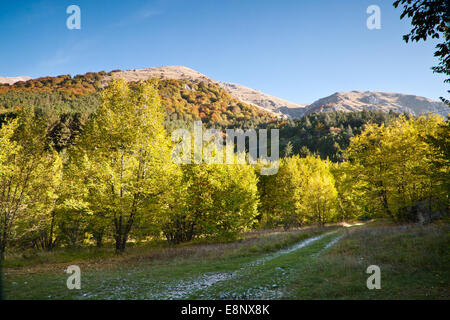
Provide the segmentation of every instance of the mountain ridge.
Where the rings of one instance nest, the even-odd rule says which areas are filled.
[[[359,111],[366,109],[372,110],[393,111],[402,113],[406,112],[417,116],[426,113],[432,112],[447,116],[449,109],[444,103],[423,97],[410,94],[370,91],[361,91],[337,92],[329,96],[321,98],[310,104],[300,104],[291,102],[242,85],[223,81],[218,81],[192,69],[184,66],[164,66],[144,69],[138,69],[116,72],[112,72],[112,78],[124,77],[128,81],[134,81],[148,79],[152,77],[167,78],[171,78],[179,80],[202,81],[207,81],[218,84],[235,98],[243,102],[253,105],[271,113],[279,117],[288,118],[297,118],[315,112],[342,111],[346,112]]]
[[[343,112],[362,111],[363,109],[372,110],[380,110],[386,112],[393,111],[399,113],[409,113],[418,116],[429,112],[440,114],[446,117],[450,110],[443,102],[437,101],[423,97],[410,94],[394,93],[390,92],[368,91],[355,91],[346,92],[337,92],[329,96],[317,100],[305,108],[305,114],[310,114],[316,112],[343,111]]]
[[[417,116],[423,114],[432,112],[445,116],[449,113],[450,109],[442,102],[415,95],[398,93],[373,91],[361,91],[337,92],[317,100],[310,104],[297,104],[239,84],[215,80],[193,69],[183,66],[163,66],[141,69],[115,70],[105,75],[101,81],[103,87],[112,79],[123,78],[129,82],[147,80],[152,78],[181,80],[197,82],[203,81],[219,85],[233,97],[243,102],[257,107],[278,117],[285,118],[298,118],[316,112],[344,111],[345,112],[360,111],[364,109],[373,110],[380,110],[386,112],[393,111],[401,113],[410,113]],[[20,81],[26,81],[32,78],[23,76],[21,77],[0,77],[0,82],[11,84]]]
[[[0,77],[0,84],[7,84],[11,85],[17,82],[22,81],[27,81],[32,79],[31,77],[25,76],[17,76],[15,77]]]

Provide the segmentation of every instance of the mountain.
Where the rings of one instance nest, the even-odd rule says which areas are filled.
[[[110,76],[105,78],[105,82],[111,78],[117,78],[122,77],[129,81],[136,81],[154,78],[184,80],[198,82],[202,81],[217,84],[222,88],[229,92],[231,96],[247,104],[255,106],[283,118],[298,118],[315,112],[342,111],[346,112],[359,111],[366,109],[370,110],[393,111],[400,113],[410,113],[417,116],[426,113],[437,113],[447,117],[450,110],[444,103],[419,96],[397,93],[365,91],[338,92],[327,97],[319,99],[311,104],[299,104],[266,94],[260,91],[238,84],[214,80],[192,69],[182,66],[165,66],[152,68],[121,71],[113,71]]]
[[[302,105],[293,103],[264,93],[241,85],[214,80],[190,68],[182,66],[163,66],[144,69],[137,69],[122,71],[119,70],[111,72],[110,76],[105,77],[104,82],[106,83],[113,78],[123,78],[130,82],[134,81],[145,80],[153,78],[181,80],[199,82],[203,81],[211,83],[217,84],[225,90],[229,92],[233,97],[245,103],[255,106],[278,116],[282,116],[289,112],[281,110],[286,109],[300,109],[307,105]]]
[[[233,126],[240,127],[253,127],[263,123],[277,121],[277,117],[270,112],[250,104],[241,101],[235,98],[215,81],[189,68],[178,66],[123,71],[115,70],[108,73],[104,71],[96,72],[89,72],[83,75],[62,75],[54,77],[44,77],[17,82],[11,85],[7,84],[0,84],[0,122],[5,113],[13,112],[25,106],[33,106],[50,115],[54,118],[70,116],[80,114],[84,117],[96,110],[100,104],[99,91],[107,85],[113,78],[123,78],[131,83],[141,80],[161,78],[157,85],[163,105],[167,111],[167,127],[185,127],[192,123],[192,120],[202,120],[205,124],[223,127]]]
[[[341,111],[347,112],[360,111],[364,109],[371,110],[380,110],[385,112],[392,111],[399,113],[410,113],[417,116],[422,114],[431,113],[435,113],[447,116],[450,110],[443,102],[436,101],[426,98],[418,96],[405,94],[371,91],[353,91],[349,92],[338,92],[324,98],[318,100],[304,108],[304,114],[310,114],[316,112]]]
[[[246,87],[242,85],[232,83],[224,82],[219,82],[220,86],[230,92],[231,95],[240,100],[247,103],[252,104],[281,116],[285,115],[292,117],[299,117],[303,115],[303,111],[306,104],[298,104],[287,101],[264,93],[257,90]]]
[[[217,83],[217,82],[198,72],[194,70],[187,67],[181,66],[163,66],[161,67],[157,67],[142,69],[135,69],[123,71],[119,70],[115,70],[110,73],[110,75],[106,76],[104,80],[107,81],[113,78],[123,78],[127,81],[131,82],[136,81],[152,79],[152,78],[169,79],[192,81],[196,82],[200,81],[204,81],[213,83]]]
[[[280,130],[280,150],[284,150],[290,142],[294,154],[317,154],[324,158],[328,157],[334,161],[342,160],[341,149],[347,146],[352,136],[360,133],[365,123],[388,123],[399,115],[385,111],[407,112],[415,114],[426,112],[435,112],[447,116],[448,109],[443,103],[412,95],[366,91],[339,92],[316,101],[309,105],[296,104],[241,85],[216,81],[194,70],[181,66],[162,67],[123,71],[119,70],[94,72],[89,72],[83,75],[62,75],[54,77],[49,76],[33,79],[16,78],[12,84],[0,84],[0,124],[7,118],[12,116],[25,106],[34,106],[49,122],[49,138],[57,150],[62,150],[72,144],[83,129],[90,116],[101,105],[100,92],[112,79],[123,78],[132,84],[136,81],[160,78],[157,84],[161,100],[167,115],[165,125],[168,132],[181,128],[190,128],[194,120],[201,120],[207,126],[219,129],[232,128],[275,128]]]
[[[272,117],[287,118],[298,118],[316,112],[341,111],[348,112],[366,110],[394,111],[400,113],[406,112],[416,115],[432,112],[447,116],[450,110],[444,103],[426,98],[408,94],[367,91],[338,92],[309,104],[299,104],[287,101],[241,85],[227,82],[218,81],[185,66],[163,66],[153,68],[126,70],[127,71],[115,70],[107,73],[103,71],[96,73],[91,72],[73,77],[69,75],[64,75],[56,77],[46,77],[29,80],[29,77],[0,78],[0,94],[17,88],[21,91],[30,92],[43,91],[48,92],[54,90],[70,95],[85,95],[92,94],[108,84],[111,79],[122,78],[130,82],[155,78],[162,79],[166,85],[170,79],[179,82],[178,94],[182,96],[175,105],[168,106],[168,110],[178,110],[174,106],[179,105],[193,87],[198,88],[198,84],[203,83],[210,87],[210,92],[205,95],[212,97],[221,90],[227,92],[230,97],[225,97],[222,93],[218,95],[225,99],[220,108],[215,107],[214,109],[224,111],[227,107],[230,111],[234,105],[239,102],[245,105],[244,109],[256,108],[263,112],[270,113]],[[190,93],[190,104],[197,107],[184,109],[189,113],[192,108],[195,117],[199,113],[208,117],[213,115],[205,104],[209,99],[196,99],[193,93]],[[218,102],[217,98],[211,98],[213,103]],[[220,119],[216,111],[215,119]],[[13,86],[1,85],[2,82]],[[230,101],[234,98],[235,102]]]
[[[17,82],[22,81],[26,81],[31,79],[31,77],[25,76],[18,76],[16,77],[0,77],[0,84],[7,84],[11,85]]]

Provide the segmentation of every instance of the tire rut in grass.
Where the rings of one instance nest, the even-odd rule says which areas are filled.
[[[267,255],[252,262],[244,264],[241,268],[231,272],[225,272],[207,273],[193,279],[183,280],[168,286],[167,291],[152,298],[157,299],[176,299],[195,298],[208,299],[212,298],[227,299],[243,299],[247,298],[258,299],[274,299],[282,297],[282,293],[279,288],[281,286],[277,284],[258,286],[252,286],[245,292],[238,293],[234,290],[229,288],[227,284],[236,283],[245,285],[248,281],[248,273],[252,274],[260,269],[264,270],[266,264],[276,264],[275,261],[281,257],[291,254],[316,242],[326,237],[333,235],[336,231],[304,240],[294,245],[289,248],[280,250],[274,253]],[[277,265],[274,272],[274,278],[281,279],[288,276],[289,268],[283,268]],[[226,293],[221,294],[213,290],[216,286],[220,291]],[[221,286],[226,290],[220,290]]]
[[[338,237],[334,236],[332,231],[319,237],[308,239],[314,241],[309,241],[304,244],[299,242],[297,250],[283,250],[286,254],[273,254],[273,259],[267,259],[261,264],[254,265],[247,269],[240,269],[243,270],[229,281],[219,283],[190,297],[196,299],[250,299],[254,300],[263,299],[281,299],[284,295],[284,287],[296,273],[298,265],[303,265],[317,256],[317,253],[322,252],[336,243]]]

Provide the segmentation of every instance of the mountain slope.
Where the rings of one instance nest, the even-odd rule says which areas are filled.
[[[305,107],[305,114],[310,114],[316,112],[341,111],[347,112],[360,111],[364,109],[373,110],[379,110],[387,112],[391,110],[398,113],[410,113],[417,116],[423,114],[430,113],[436,113],[445,116],[450,112],[449,108],[444,103],[426,98],[413,95],[394,93],[370,91],[353,91],[349,92],[338,92],[324,98],[320,99]]]
[[[123,78],[128,81],[132,81],[147,80],[153,78],[183,80],[197,82],[205,81],[206,82],[217,84],[232,95],[231,96],[243,102],[257,107],[280,116],[283,113],[278,110],[281,108],[296,108],[305,106],[303,105],[299,105],[265,94],[261,92],[241,85],[217,81],[206,76],[190,68],[182,66],[161,66],[163,67],[158,67],[142,69],[137,69],[122,71],[113,71],[110,76],[105,77],[104,81],[105,85],[111,78]]]
[[[44,77],[27,81],[28,77],[0,78],[0,94],[13,90],[29,92],[48,92],[57,91],[69,96],[75,96],[92,94],[108,84],[111,79],[122,78],[130,82],[158,78],[164,81],[173,80],[184,82],[183,84],[185,91],[203,82],[209,85],[214,85],[227,92],[231,97],[244,104],[246,109],[250,106],[264,112],[268,112],[274,116],[285,118],[298,118],[316,112],[338,111],[351,112],[366,109],[370,110],[393,111],[400,113],[408,112],[414,115],[418,115],[431,112],[447,116],[450,109],[443,103],[422,97],[398,93],[367,91],[338,92],[307,105],[293,103],[238,84],[218,81],[187,67],[181,66],[163,66],[151,68],[127,70],[125,71],[117,70],[107,73],[103,71],[96,73],[91,72],[84,75],[78,75],[74,77],[67,75],[55,77]],[[195,99],[191,98],[192,103],[196,104]],[[224,105],[223,110],[228,107]],[[203,105],[203,109],[208,108]]]
[[[7,84],[11,85],[17,82],[22,81],[26,81],[31,79],[31,77],[25,76],[18,76],[16,77],[0,77],[0,84]]]
[[[90,72],[83,75],[63,75],[55,77],[45,77],[17,82],[11,85],[0,84],[0,112],[12,112],[24,106],[33,106],[55,116],[62,114],[89,113],[95,110],[100,102],[98,95],[99,91],[113,78],[123,78],[130,82],[155,78],[159,78],[158,87],[163,104],[167,111],[169,120],[179,126],[184,126],[194,120],[201,120],[205,123],[217,126],[238,126],[247,127],[276,120],[275,116],[271,113],[241,101],[231,96],[229,92],[220,87],[217,82],[213,81],[197,72],[184,67],[163,67],[150,69],[123,71],[114,71],[107,73],[103,71],[96,73]]]
[[[298,104],[266,94],[257,90],[253,89],[237,84],[230,83],[226,82],[219,82],[220,86],[230,92],[232,96],[244,102],[255,105],[259,107],[273,112],[279,115],[287,115],[293,117],[299,117],[303,115],[303,111],[306,104]]]
[[[119,70],[110,72],[110,75],[106,76],[104,80],[108,81],[112,78],[123,78],[127,81],[131,82],[135,81],[146,80],[154,78],[165,79],[185,80],[192,81],[196,81],[217,82],[194,70],[187,67],[181,66],[163,66],[161,67],[157,67],[142,69],[135,69],[123,71]]]
[[[419,96],[397,93],[393,93],[370,91],[362,91],[340,92],[318,100],[311,104],[298,104],[266,94],[260,91],[242,85],[227,82],[217,81],[189,68],[182,66],[164,66],[160,67],[142,69],[112,72],[110,76],[105,77],[105,82],[111,78],[117,78],[122,77],[129,81],[146,80],[152,78],[183,80],[198,82],[202,81],[217,84],[228,92],[233,97],[243,102],[257,107],[266,111],[270,112],[279,117],[288,118],[298,118],[316,112],[339,111],[351,112],[365,109],[372,110],[379,110],[387,112],[391,110],[400,113],[406,112],[417,116],[426,113],[432,112],[447,116],[449,109],[444,103]]]

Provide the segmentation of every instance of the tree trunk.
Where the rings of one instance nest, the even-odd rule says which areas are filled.
[[[6,245],[6,241],[2,239],[0,239],[0,264],[3,260],[4,262],[5,257]]]
[[[115,238],[116,246],[116,252],[118,253],[122,253],[125,251],[128,234],[116,234]]]
[[[3,286],[2,269],[2,260],[0,257],[0,301],[2,301],[4,299],[3,294]]]
[[[54,235],[54,227],[55,217],[55,213],[53,210],[52,215],[52,216],[50,228],[50,233],[48,238],[45,244],[45,249],[48,251],[52,251],[55,246],[56,242],[56,238],[55,240],[53,239]]]
[[[381,193],[383,206],[390,218],[394,220],[394,217],[391,210],[390,209],[388,205],[387,192],[387,191],[383,189],[383,191]]]
[[[103,245],[103,232],[96,232],[95,234],[94,232],[94,237],[96,241],[96,246],[97,248],[101,248]]]
[[[6,228],[0,235],[0,263],[5,260],[6,247],[7,241],[7,237]]]

